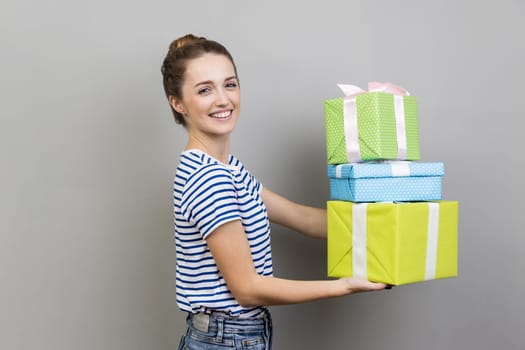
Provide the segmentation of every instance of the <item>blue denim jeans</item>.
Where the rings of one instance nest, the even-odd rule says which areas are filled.
[[[256,318],[244,319],[234,318],[224,314],[219,313],[205,314],[188,314],[187,321],[188,328],[186,333],[182,338],[179,346],[179,350],[211,350],[234,349],[265,350],[271,350],[272,334],[272,323],[270,315],[268,311],[264,318]]]

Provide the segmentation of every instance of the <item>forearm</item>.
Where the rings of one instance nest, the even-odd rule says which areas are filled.
[[[296,226],[291,228],[308,236],[316,238],[323,238],[323,239],[327,237],[327,218],[325,209],[311,207],[307,206],[299,205],[299,209],[295,213],[297,219],[290,221]]]
[[[232,293],[239,303],[244,306],[290,304],[307,302],[326,298],[335,297],[356,292],[384,289],[384,285],[373,283],[363,279],[343,278],[336,280],[314,281],[299,281],[259,275],[254,267],[248,240],[240,222],[238,220],[220,225],[207,239],[208,245],[219,269]]]
[[[303,303],[327,298],[336,297],[348,294],[352,292],[350,286],[342,280],[310,281],[289,280],[280,278],[256,275],[241,288],[235,291],[235,295],[240,304],[244,306],[251,306],[262,305],[267,306]]]
[[[311,237],[322,238],[326,238],[327,222],[325,209],[311,207],[293,202],[266,189],[263,189],[263,199],[267,208],[269,217],[272,222],[277,223]]]

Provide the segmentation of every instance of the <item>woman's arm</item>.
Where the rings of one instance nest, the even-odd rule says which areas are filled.
[[[311,237],[320,238],[326,238],[327,234],[327,227],[326,210],[298,204],[283,197],[263,187],[262,194],[262,198],[267,210],[269,218],[271,221],[282,225]]]
[[[222,225],[207,237],[208,245],[220,271],[237,301],[244,307],[263,305],[293,304],[340,296],[353,293],[384,289],[386,285],[379,283],[372,283],[362,279],[344,278],[336,280],[316,281],[298,281],[258,275],[255,270],[251,256],[249,244],[240,221],[236,220]]]

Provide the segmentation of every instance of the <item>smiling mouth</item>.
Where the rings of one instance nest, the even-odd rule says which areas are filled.
[[[226,111],[210,114],[210,117],[220,119],[228,118],[232,114],[232,110],[227,110],[229,111]]]

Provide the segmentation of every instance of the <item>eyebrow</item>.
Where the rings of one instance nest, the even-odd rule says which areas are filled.
[[[196,87],[202,85],[210,84],[213,85],[214,83],[213,81],[209,80],[205,81],[203,81],[196,84],[193,86]],[[234,75],[224,79],[225,82],[233,79],[237,80],[237,76]]]

